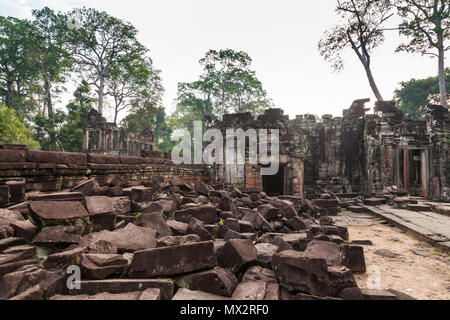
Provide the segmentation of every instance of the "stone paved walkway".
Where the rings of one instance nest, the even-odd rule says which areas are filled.
[[[445,250],[450,251],[450,217],[445,215],[431,212],[417,212],[403,209],[399,209],[386,205],[382,205],[378,207],[368,206],[364,206],[368,211],[375,215],[387,220],[400,228],[410,232],[424,240]]]

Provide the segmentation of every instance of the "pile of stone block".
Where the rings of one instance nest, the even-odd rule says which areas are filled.
[[[363,247],[348,242],[347,228],[335,226],[329,217],[313,218],[303,200],[268,196],[259,190],[243,190],[221,184],[211,186],[201,182],[189,183],[177,178],[167,181],[155,177],[141,186],[130,187],[124,182],[116,181],[109,185],[101,186],[95,179],[84,182],[67,192],[52,194],[31,193],[27,195],[27,202],[0,211],[0,299],[31,300],[172,300],[283,300],[370,299],[371,295],[358,289],[353,274],[366,270]],[[80,278],[76,278],[76,270],[80,270]],[[73,286],[66,286],[73,281]]]

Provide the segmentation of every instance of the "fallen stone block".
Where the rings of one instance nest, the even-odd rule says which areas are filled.
[[[73,188],[72,187],[71,192],[79,192],[84,194],[88,196],[90,196],[94,194],[95,190],[96,190],[101,187],[100,186],[97,180],[98,179],[93,179],[86,181],[79,184]]]
[[[210,241],[214,240],[214,238],[210,232],[208,232],[207,228],[206,230],[204,225],[200,220],[193,218],[192,218],[188,226],[187,233],[190,234],[195,234],[199,236],[202,241]]]
[[[218,216],[217,209],[212,205],[195,205],[197,206],[186,209],[177,211],[174,214],[174,220],[186,223],[190,223],[191,218],[195,218],[201,221],[206,224],[214,224],[218,222]]]
[[[340,250],[341,252],[340,246],[336,244],[331,242],[321,241],[314,240],[308,244],[308,246],[305,252],[307,253],[309,257],[315,257],[320,259],[324,259],[327,263],[328,266],[337,266],[340,261]]]
[[[39,229],[28,220],[24,221],[17,221],[12,223],[11,225],[14,230],[14,233],[15,237],[22,238],[26,240],[27,242],[31,242],[36,234],[38,233]]]
[[[88,279],[95,280],[102,280],[107,278],[112,275],[120,275],[124,269],[128,265],[128,261],[121,255],[109,254],[84,254],[82,257],[82,262],[81,267],[83,275]]]
[[[79,282],[81,289],[74,289],[69,291],[69,295],[94,295],[102,293],[118,294],[134,292],[142,292],[148,289],[159,289],[160,291],[162,300],[171,300],[173,296],[174,286],[172,279],[108,279],[106,280],[83,280]]]
[[[163,247],[178,246],[187,244],[191,244],[195,243],[202,242],[202,241],[198,235],[194,234],[189,234],[191,235],[181,236],[170,236],[162,238],[158,238],[157,241],[157,247],[159,248]]]
[[[56,246],[60,247],[68,246],[74,244],[76,245],[80,243],[81,235],[83,231],[83,227],[79,226],[57,226],[55,227],[50,227],[42,229],[34,238],[32,242],[34,245],[49,246]]]
[[[129,272],[129,277],[134,277],[149,278],[161,276],[172,276],[197,271],[213,268],[217,265],[216,258],[214,254],[214,243],[211,241],[178,246],[159,248],[135,252]]]
[[[151,202],[154,200],[154,191],[152,188],[140,187],[135,187],[137,188],[132,188],[131,193],[131,200],[138,203]]]
[[[168,220],[167,223],[171,230],[175,236],[180,236],[187,235],[188,231],[187,232],[189,224],[173,220]]]
[[[396,295],[393,294],[387,291],[380,290],[374,289],[360,289],[365,301],[366,300],[373,301],[373,300],[377,301],[394,300],[399,300]]]
[[[11,298],[20,294],[33,286],[38,285],[41,280],[43,280],[46,274],[46,271],[40,268],[36,267],[26,267],[14,272],[4,275],[3,278],[0,278],[0,300],[5,300]]]
[[[222,301],[231,300],[230,298],[219,296],[201,291],[194,291],[187,289],[183,288],[178,290],[175,296],[174,296],[172,300],[177,301]]]
[[[274,232],[274,229],[270,223],[258,212],[247,212],[242,219],[245,221],[250,222],[253,226],[254,230],[262,232]]]
[[[82,237],[80,241],[80,246],[86,247],[101,240],[109,242],[115,246],[120,254],[127,252],[132,252],[140,250],[150,249],[156,247],[155,231],[149,228],[139,227],[129,223],[125,228],[113,231],[103,231],[96,233],[92,233]]]
[[[145,213],[141,214],[139,218],[136,220],[135,224],[142,227],[150,228],[156,232],[156,237],[159,238],[163,237],[172,236],[173,234],[169,226],[165,220],[160,212],[154,212],[152,213]]]
[[[290,251],[283,251],[273,256],[272,267],[279,280],[279,283],[292,291],[296,291],[321,297],[334,296],[336,293],[334,286],[329,277],[326,260],[315,257],[310,257],[306,252]]]
[[[30,211],[33,216],[35,222],[40,224],[41,226],[45,225],[46,226],[66,224],[73,224],[77,222],[87,223],[86,222],[89,216],[88,213],[81,203],[77,202],[70,202],[48,201],[41,201],[37,202],[33,202],[29,203],[29,207]]]
[[[262,205],[257,208],[258,212],[267,220],[272,220],[277,218],[279,214],[280,210],[277,208],[269,204],[264,204],[266,205]]]
[[[364,253],[364,248],[360,246],[345,244],[341,245],[340,265],[345,266],[354,272],[358,272],[365,273],[366,271],[366,267]]]
[[[255,301],[268,300],[273,301],[280,300],[280,296],[279,287],[278,283],[272,283],[257,281],[259,282],[255,282],[244,282],[239,284],[232,297],[233,300],[250,300]]]
[[[202,272],[187,275],[177,279],[176,283],[179,287],[186,288],[192,290],[201,291],[220,296],[231,297],[237,286],[238,285],[238,281],[233,273],[225,269],[218,269],[209,270]]]
[[[86,295],[64,296],[60,295],[52,297],[50,300],[57,301],[154,301],[161,300],[161,290],[157,288],[147,289],[143,291],[130,292],[124,293],[113,294],[105,292],[94,295]]]
[[[0,240],[0,252],[1,252],[10,247],[15,246],[22,245],[26,244],[26,243],[25,239],[15,237],[12,237],[8,238]]]
[[[257,258],[259,263],[263,266],[269,268],[271,268],[271,264],[273,255],[277,253],[279,249],[279,247],[275,245],[268,243],[260,243],[255,245],[257,252],[258,257]]]
[[[44,300],[44,298],[41,292],[41,289],[39,285],[32,286],[34,287],[29,288],[20,294],[16,296],[9,299],[7,300],[16,301],[39,301]]]
[[[86,248],[78,248],[71,250],[62,252],[49,255],[44,262],[44,266],[49,269],[55,268],[65,268],[71,265],[75,265],[80,266],[82,262],[82,258],[83,254],[87,252]]]
[[[431,212],[433,211],[431,207],[427,205],[414,204],[410,204],[407,206],[407,210],[409,210],[419,212]]]
[[[278,283],[277,277],[273,271],[273,270],[261,267],[262,266],[252,266],[247,270],[242,279],[242,282],[255,282],[260,281],[268,283]]]
[[[302,219],[298,217],[294,217],[292,218],[284,221],[284,224],[294,231],[306,231],[310,229],[310,225],[307,221]]]
[[[131,212],[131,199],[130,201],[129,197],[114,197],[110,199],[112,199],[114,211],[115,214],[126,214]]]
[[[220,267],[228,269],[232,272],[236,274],[243,272],[245,268],[246,269],[257,262],[258,258],[258,254],[256,249],[250,240],[235,239],[228,241],[220,251],[218,255],[218,262]]]

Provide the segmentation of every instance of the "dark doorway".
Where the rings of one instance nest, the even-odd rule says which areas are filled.
[[[273,196],[277,196],[284,195],[285,175],[285,167],[281,165],[277,174],[272,176],[262,176],[263,184],[263,189],[266,194],[273,197]]]

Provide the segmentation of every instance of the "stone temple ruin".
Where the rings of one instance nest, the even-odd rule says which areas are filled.
[[[247,188],[257,188],[269,193],[281,194],[312,198],[327,190],[337,194],[375,193],[386,191],[402,191],[412,195],[434,200],[450,200],[450,113],[445,108],[438,106],[428,106],[427,120],[417,121],[403,119],[402,112],[396,108],[394,102],[376,102],[374,114],[366,114],[370,110],[364,106],[370,100],[356,100],[342,117],[335,118],[325,114],[320,122],[312,115],[301,115],[292,120],[284,116],[282,109],[272,109],[256,119],[249,113],[232,115],[226,115],[223,122],[215,120],[214,125],[222,129],[231,128],[252,129],[267,128],[280,129],[280,170],[277,176],[260,176],[260,166],[225,166],[219,169],[217,175],[227,183],[243,185]]]
[[[87,153],[110,154],[136,156],[141,156],[142,151],[151,151],[155,150],[155,139],[152,130],[145,130],[139,135],[128,133],[114,123],[109,122],[94,109],[92,108],[84,122],[83,129],[83,152]]]
[[[367,270],[364,252],[367,242],[350,239],[347,227],[337,224],[333,218],[342,210],[372,214],[402,228],[437,247],[450,252],[450,206],[444,203],[450,201],[450,113],[442,107],[430,105],[425,121],[407,121],[391,102],[376,103],[374,114],[368,114],[367,100],[358,100],[339,118],[324,116],[321,121],[308,115],[291,120],[278,109],[271,109],[255,120],[251,114],[227,115],[221,122],[211,118],[206,123],[223,131],[227,128],[280,129],[280,170],[276,176],[261,176],[260,165],[175,165],[169,157],[152,150],[151,139],[121,136],[120,131],[92,111],[86,125],[85,141],[86,153],[65,153],[30,150],[21,145],[0,145],[0,300],[280,300],[397,300],[406,298],[404,293],[359,287],[353,275]],[[78,270],[82,278],[68,286],[69,275]]]

